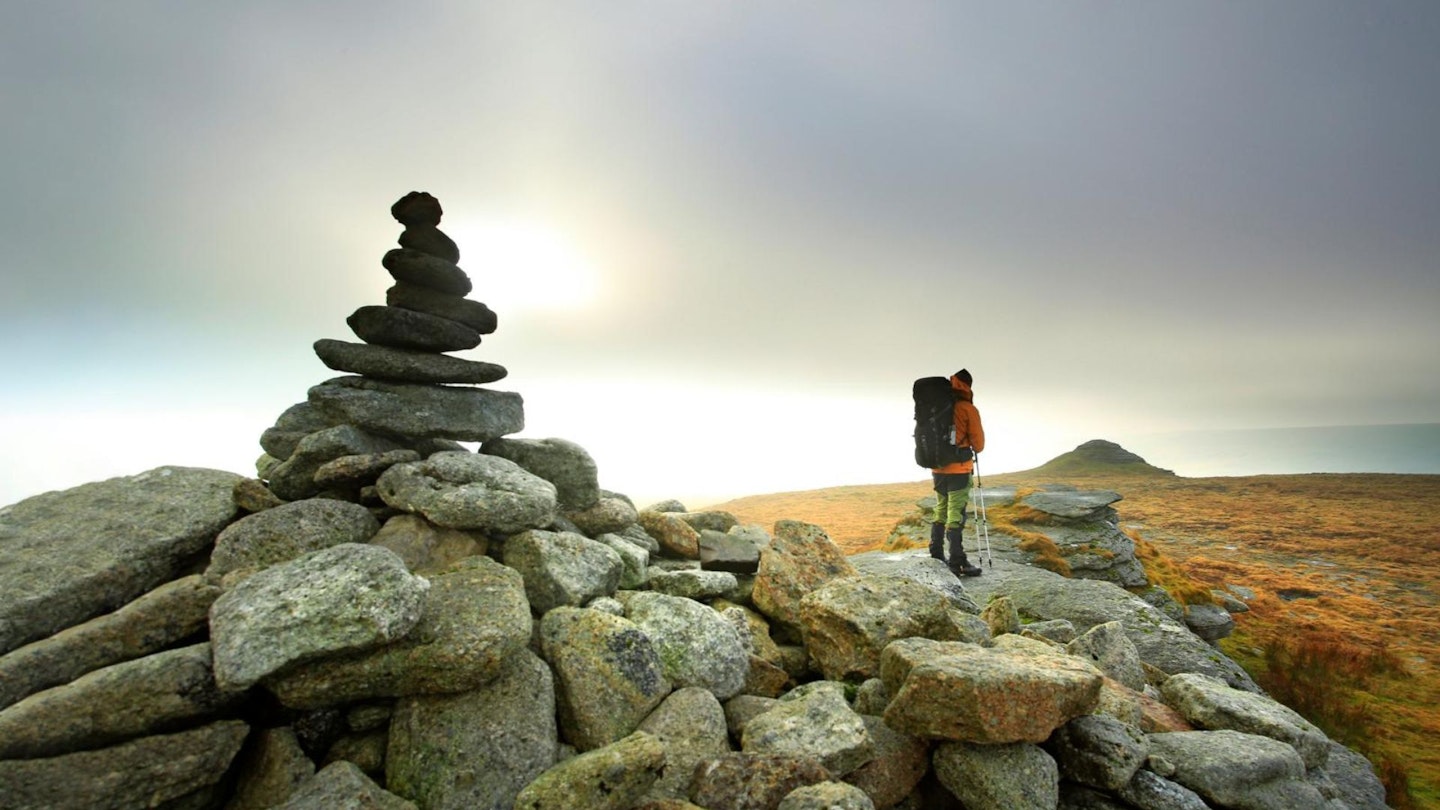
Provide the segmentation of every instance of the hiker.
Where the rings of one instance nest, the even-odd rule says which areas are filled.
[[[957,576],[973,577],[981,575],[982,569],[969,563],[963,548],[962,535],[967,516],[966,511],[974,466],[973,456],[984,449],[985,440],[980,414],[973,403],[972,374],[963,368],[948,379],[954,392],[953,421],[954,426],[953,443],[958,448],[970,448],[969,458],[931,469],[937,501],[932,520],[930,544],[930,555],[936,559],[945,560],[945,543],[949,543],[948,567]]]

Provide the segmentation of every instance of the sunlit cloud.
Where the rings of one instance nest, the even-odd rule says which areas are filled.
[[[441,227],[461,248],[461,264],[475,284],[474,297],[507,314],[529,311],[580,309],[594,303],[599,289],[599,274],[593,261],[564,234],[542,223],[523,219],[495,218],[471,219],[447,218]]]

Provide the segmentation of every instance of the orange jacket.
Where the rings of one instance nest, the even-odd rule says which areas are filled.
[[[971,387],[955,376],[950,376],[951,387],[958,393],[954,409],[954,421],[956,441],[957,446],[969,446],[977,454],[985,448],[984,432],[979,411],[973,403],[973,392]],[[973,472],[974,461],[956,462],[933,470],[936,473],[952,474]]]

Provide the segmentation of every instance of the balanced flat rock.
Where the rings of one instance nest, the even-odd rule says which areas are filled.
[[[180,576],[206,552],[219,531],[236,518],[239,512],[230,493],[241,475],[200,468],[161,467],[133,476],[117,478],[35,496],[0,510],[0,609],[0,654],[116,609],[142,594]]]
[[[497,315],[485,304],[459,295],[441,292],[426,287],[400,282],[387,289],[385,301],[388,305],[427,313],[465,324],[483,335],[495,332],[497,327]]]
[[[410,283],[448,293],[464,296],[471,292],[472,286],[470,279],[456,264],[420,251],[406,248],[396,248],[387,252],[382,260],[382,264],[396,281]]]
[[[503,366],[440,354],[381,346],[353,343],[330,339],[321,339],[314,343],[315,353],[330,369],[375,378],[402,382],[431,383],[481,384],[499,381],[509,373]]]
[[[433,352],[457,351],[473,348],[481,342],[480,334],[464,324],[437,316],[404,308],[379,305],[367,305],[357,309],[346,321],[353,332],[365,342],[374,345]]]
[[[523,400],[518,393],[476,388],[393,382],[351,376],[331,379],[311,388],[307,396],[314,407],[335,421],[354,425],[367,431],[413,439],[448,439],[456,441],[482,441],[519,432],[524,428]]]

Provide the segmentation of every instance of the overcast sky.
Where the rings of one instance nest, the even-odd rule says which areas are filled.
[[[1093,437],[1133,443],[1157,431],[1440,421],[1440,4],[1432,2],[968,2],[934,3],[65,2],[8,2],[0,11],[0,351],[5,371],[0,388],[0,501],[168,463],[252,472],[261,430],[331,373],[310,351],[316,338],[352,339],[344,320],[358,306],[381,303],[391,280],[378,261],[400,233],[388,206],[411,189],[436,194],[479,299],[499,313],[499,330],[466,356],[506,365],[511,376],[494,386],[525,395],[528,437],[563,436],[590,449],[605,487],[643,498],[710,497],[925,477],[910,461],[910,381],[969,367],[991,441],[983,460],[992,472],[1030,467]]]

